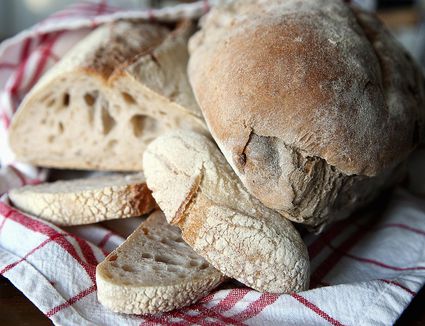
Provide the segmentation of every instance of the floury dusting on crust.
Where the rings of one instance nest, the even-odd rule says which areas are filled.
[[[143,163],[148,185],[156,201],[165,214],[168,221],[176,224],[182,231],[183,239],[198,253],[224,274],[262,292],[282,293],[305,290],[308,286],[309,278],[309,263],[307,250],[297,231],[289,221],[275,212],[267,208],[249,194],[213,142],[204,136],[188,131],[176,131],[159,137],[149,145],[144,155]]]
[[[191,38],[189,45],[191,55],[188,70],[191,84],[212,135],[223,153],[249,191],[267,206],[276,210],[289,219],[317,227],[346,216],[355,209],[372,200],[383,189],[400,180],[401,164],[425,137],[425,112],[422,108],[425,102],[424,79],[410,57],[373,15],[353,9],[339,0],[273,1],[237,1],[215,8],[203,18],[200,31]]]

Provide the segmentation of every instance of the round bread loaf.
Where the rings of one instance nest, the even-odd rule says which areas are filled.
[[[323,225],[333,219],[345,217],[352,211],[375,197],[381,189],[397,181],[400,176],[400,165],[424,137],[425,111],[425,85],[420,70],[374,15],[350,8],[340,0],[282,0],[271,3],[263,0],[237,1],[212,9],[201,23],[202,28],[190,41],[189,79],[212,135],[229,162],[249,191],[267,206],[276,210],[289,219],[313,226]]]

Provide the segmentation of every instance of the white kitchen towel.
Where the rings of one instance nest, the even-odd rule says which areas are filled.
[[[425,282],[425,202],[400,189],[388,199],[385,209],[359,212],[352,218],[334,223],[320,236],[304,235],[311,259],[312,273],[310,291],[280,295],[262,293],[231,283],[213,292],[195,305],[169,313],[145,316],[127,315],[112,313],[98,303],[96,296],[95,267],[104,257],[124,240],[124,236],[139,223],[140,219],[121,221],[119,226],[106,223],[63,229],[14,209],[8,200],[7,191],[12,188],[45,180],[49,171],[16,162],[7,145],[7,129],[13,114],[22,98],[46,70],[60,59],[67,50],[97,25],[123,17],[141,17],[148,20],[157,19],[171,20],[180,17],[197,17],[208,10],[209,4],[205,1],[158,10],[138,11],[122,11],[103,2],[97,3],[82,3],[55,14],[31,29],[23,32],[0,45],[0,154],[2,166],[0,173],[0,193],[4,193],[0,203],[0,273],[9,279],[49,318],[57,325],[185,325],[190,324],[213,325],[327,325],[390,325],[399,317]]]

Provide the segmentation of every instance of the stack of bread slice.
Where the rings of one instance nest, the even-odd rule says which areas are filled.
[[[300,223],[317,232],[334,220],[344,218],[402,178],[404,160],[425,137],[425,83],[415,64],[376,18],[339,0],[281,0],[271,3],[264,0],[234,0],[214,8],[201,21],[201,29],[193,37],[194,25],[189,20],[171,24],[124,20],[99,27],[83,40],[38,82],[22,102],[10,129],[10,143],[18,158],[36,165],[66,169],[121,171],[127,174],[30,186],[10,191],[10,200],[21,210],[61,225],[74,225],[151,214],[130,236],[97,267],[98,298],[101,303],[116,312],[141,314],[169,311],[193,303],[226,280],[234,279],[260,292],[284,293],[307,290],[309,285],[309,259],[306,247],[293,223]]]

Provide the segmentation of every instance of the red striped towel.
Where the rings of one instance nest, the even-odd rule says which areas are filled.
[[[425,202],[399,190],[391,198],[384,211],[361,213],[354,217],[334,224],[320,236],[304,235],[309,250],[312,267],[311,289],[302,293],[282,295],[262,294],[250,289],[235,286],[215,291],[197,304],[174,312],[152,316],[143,316],[115,314],[102,307],[96,299],[95,266],[112,250],[123,241],[122,237],[102,225],[94,225],[62,229],[36,218],[23,214],[10,207],[6,193],[0,203],[0,273],[9,279],[49,318],[57,325],[133,325],[146,324],[185,325],[189,324],[218,325],[226,324],[309,325],[331,324],[336,325],[390,325],[396,320],[425,282]],[[62,57],[68,49],[98,24],[122,17],[136,17],[170,19],[185,16],[199,16],[208,8],[206,1],[155,11],[121,11],[103,2],[96,4],[82,3],[55,14],[34,27],[3,43],[0,47],[0,154],[3,167],[0,171],[0,194],[20,185],[39,182],[46,179],[47,171],[16,162],[7,145],[6,131],[12,116],[22,98],[44,72]],[[131,219],[122,223],[123,228],[133,228],[139,220]]]

